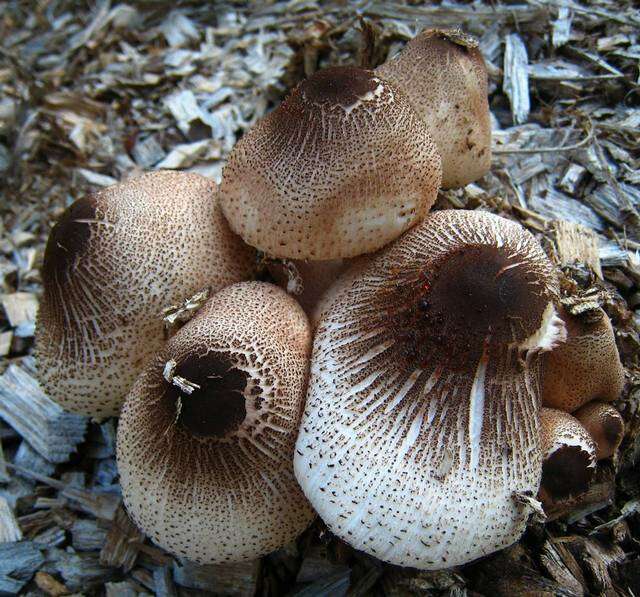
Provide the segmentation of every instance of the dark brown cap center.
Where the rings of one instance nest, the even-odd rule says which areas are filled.
[[[234,367],[226,356],[219,353],[210,352],[202,356],[193,355],[176,366],[173,375],[178,376],[188,383],[197,387],[189,394],[173,383],[167,388],[166,395],[173,403],[178,414],[178,423],[188,430],[193,436],[204,438],[209,437],[222,438],[238,429],[246,418],[246,406],[244,392],[249,374]]]
[[[302,94],[307,101],[323,104],[348,106],[376,91],[380,83],[376,78],[374,72],[354,67],[330,67],[317,72],[299,86],[298,92]]]
[[[463,369],[471,363],[474,367],[486,346],[495,353],[526,339],[538,330],[548,301],[535,284],[539,281],[526,260],[499,247],[484,245],[467,245],[444,256],[432,271],[424,274],[417,284],[404,290],[409,308],[402,311],[402,319],[397,327],[412,344],[409,354],[428,360],[436,353],[442,356],[450,368]]]
[[[553,501],[563,500],[577,496],[585,492],[588,488],[594,473],[594,466],[589,466],[591,462],[590,455],[578,446],[563,446],[552,454],[543,464],[541,486]]]

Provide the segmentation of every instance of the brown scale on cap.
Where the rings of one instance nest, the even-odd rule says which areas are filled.
[[[370,71],[349,67],[333,67],[318,72],[295,88],[288,98],[241,139],[230,155],[221,184],[221,204],[231,226],[247,242],[273,257],[318,260],[326,260],[354,256],[379,249],[423,218],[435,200],[441,177],[440,157],[426,128],[403,95]]]
[[[164,340],[163,308],[181,301],[208,286],[214,291],[251,276],[255,252],[231,232],[217,203],[215,184],[199,175],[167,171],[153,173],[114,186],[77,201],[67,209],[52,230],[47,244],[42,272],[44,291],[38,318],[36,337],[39,376],[47,393],[66,409],[98,418],[115,415],[131,385],[147,360],[161,347]]]
[[[564,333],[552,304],[557,288],[553,267],[531,234],[514,222],[483,212],[438,211],[377,254],[352,266],[327,293],[318,307],[310,383],[294,463],[297,478],[309,500],[332,531],[353,546],[388,562],[425,569],[438,569],[462,564],[515,542],[524,530],[528,515],[516,495],[537,493],[541,470],[538,427],[538,351],[551,349]]]
[[[545,355],[543,369],[542,400],[543,405],[572,413],[581,406],[592,400],[611,401],[618,399],[624,386],[624,372],[615,342],[614,332],[608,316],[600,309],[590,313],[590,317],[572,315],[562,308],[558,313],[565,323],[567,331],[567,341]]]
[[[409,42],[400,53],[379,67],[376,72],[406,93],[413,106],[426,124],[436,143],[442,157],[442,188],[454,188],[463,186],[481,177],[488,172],[491,162],[491,124],[488,104],[487,73],[484,61],[475,41],[470,38],[460,38],[459,32],[430,29],[422,32]]]
[[[542,408],[540,414],[541,446],[543,457],[543,465],[539,496],[545,506],[568,501],[587,491],[593,477],[596,466],[596,446],[590,434],[574,416],[556,409]]]
[[[615,453],[623,440],[625,428],[624,421],[619,412],[611,405],[594,401],[583,406],[573,414],[589,433],[595,442],[597,449],[596,456],[597,460],[600,460],[612,457]]]
[[[256,558],[289,543],[310,524],[314,514],[293,477],[292,456],[304,400],[311,343],[311,330],[303,310],[284,291],[270,284],[253,282],[233,285],[215,294],[169,342],[138,378],[124,404],[119,426],[117,457],[125,505],[133,520],[153,541],[174,554],[201,563],[220,563]]]

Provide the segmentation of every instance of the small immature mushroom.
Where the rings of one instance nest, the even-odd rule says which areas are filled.
[[[590,434],[574,416],[556,409],[542,408],[540,414],[541,446],[543,457],[542,475],[539,493],[540,498],[545,506],[570,500],[587,491],[593,477],[596,466],[596,445]]]
[[[77,201],[68,208],[51,231],[46,248],[42,273],[44,289],[36,330],[36,344],[39,376],[46,392],[67,410],[96,417],[115,415],[135,379],[145,363],[164,343],[163,307],[179,302],[207,286],[214,291],[251,276],[256,253],[230,231],[217,202],[215,184],[202,176],[161,170],[118,184]]]
[[[218,563],[253,559],[285,545],[306,528],[314,515],[295,480],[292,465],[293,451],[304,399],[312,334],[306,316],[294,299],[274,285],[254,282],[231,285],[213,296],[169,342],[138,378],[125,402],[118,430],[117,459],[125,506],[135,523],[156,543],[176,555],[201,563]]]
[[[589,433],[595,442],[597,450],[596,455],[597,460],[609,458],[613,456],[622,442],[625,428],[623,419],[619,412],[611,405],[595,401],[587,404],[577,410],[574,414],[576,418],[585,428]]]
[[[564,309],[559,309],[559,315],[564,322],[567,330],[567,341],[545,355],[543,361],[542,404],[546,406],[570,412],[595,399],[608,402],[618,399],[624,386],[624,372],[617,349],[612,324],[603,309],[592,310],[588,315],[578,316],[572,315]]]
[[[404,91],[415,109],[426,124],[438,147],[442,158],[442,187],[446,189],[460,187],[478,179],[488,172],[491,162],[491,124],[488,103],[488,79],[485,64],[475,39],[456,30],[448,31],[430,29],[422,32],[409,42],[403,50],[376,70],[379,75]]]
[[[236,144],[224,169],[220,192],[221,204],[232,228],[249,244],[276,258],[327,260],[354,256],[379,249],[423,218],[435,200],[441,177],[440,157],[426,128],[402,93],[370,71],[352,67],[333,67],[319,71],[299,85],[281,105],[261,121]]]
[[[515,542],[524,531],[529,511],[521,504],[537,493],[541,471],[538,423],[538,351],[551,349],[563,336],[563,326],[555,315],[553,299],[558,290],[553,267],[532,235],[514,222],[484,212],[438,211],[373,257],[356,264],[331,287],[318,307],[310,383],[294,461],[296,476],[308,498],[331,531],[353,546],[390,563],[426,569],[438,569],[463,564]]]

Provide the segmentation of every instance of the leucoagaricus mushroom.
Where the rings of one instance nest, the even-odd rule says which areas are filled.
[[[491,162],[491,124],[488,103],[488,79],[485,64],[475,39],[456,30],[429,29],[424,31],[408,42],[403,50],[378,68],[376,72],[406,93],[412,105],[426,124],[438,147],[442,158],[442,185],[445,189],[463,186],[481,177],[488,172]]]
[[[576,418],[585,428],[589,433],[595,442],[597,450],[596,455],[597,460],[600,460],[612,457],[615,453],[620,445],[624,436],[624,420],[618,411],[611,405],[595,401],[587,404],[577,410],[574,414]]]
[[[318,307],[309,389],[294,461],[295,472],[302,489],[330,530],[348,543],[387,562],[424,569],[439,569],[465,563],[515,542],[524,530],[530,509],[522,504],[537,493],[541,472],[537,351],[551,349],[563,336],[563,325],[555,315],[553,299],[558,290],[553,267],[532,235],[515,222],[484,212],[439,210],[388,247],[347,271],[327,293]]]
[[[546,406],[570,412],[574,411],[591,400],[612,401],[620,397],[624,384],[624,372],[617,349],[613,330],[610,320],[601,308],[581,316],[572,315],[564,309],[560,309],[558,314],[564,322],[567,330],[567,340],[552,351],[544,355],[542,391],[542,404]]]
[[[36,330],[36,344],[39,376],[46,392],[67,410],[96,417],[114,416],[145,361],[159,349],[164,341],[163,308],[187,298],[205,287],[214,291],[251,276],[256,253],[230,230],[216,200],[216,184],[199,175],[161,170],[108,188],[76,201],[64,213],[52,230],[46,248],[42,273],[44,289]]]
[[[423,218],[435,200],[441,177],[440,156],[426,128],[402,93],[370,71],[352,67],[332,67],[320,71],[298,85],[280,106],[261,121],[236,144],[224,169],[220,192],[221,204],[232,228],[249,244],[276,258],[327,260],[354,256],[379,249]]]
[[[275,285],[248,281],[228,287],[213,296],[187,324],[177,332],[138,378],[124,404],[118,430],[117,459],[125,506],[136,525],[156,543],[176,555],[200,563],[220,563],[257,558],[293,540],[310,522],[314,515],[295,480],[292,465],[293,451],[304,399],[312,334],[306,316],[295,300]]]
[[[545,506],[570,500],[587,491],[596,469],[596,444],[587,430],[575,417],[568,413],[556,409],[541,408],[540,423],[543,460],[542,475],[539,493],[541,500]]]

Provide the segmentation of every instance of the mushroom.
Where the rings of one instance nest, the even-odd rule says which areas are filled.
[[[429,29],[424,31],[408,42],[403,50],[376,70],[379,75],[405,92],[414,108],[426,124],[437,145],[442,158],[442,187],[446,189],[464,186],[488,173],[491,162],[491,124],[488,103],[488,79],[485,64],[475,39],[456,30]]]
[[[42,272],[44,291],[36,327],[36,344],[39,376],[46,392],[65,409],[85,415],[104,417],[115,415],[146,360],[159,350],[164,341],[163,308],[190,296],[207,286],[214,291],[251,276],[256,253],[231,232],[217,203],[215,184],[200,175],[160,170],[108,188],[78,200],[67,209],[51,231],[46,248]]]
[[[585,427],[595,442],[596,446],[596,459],[600,460],[612,457],[615,453],[620,445],[624,436],[624,420],[618,411],[612,405],[594,401],[583,406],[574,413],[575,418]]]
[[[307,318],[295,300],[273,284],[248,282],[229,286],[212,297],[151,362],[136,381],[124,404],[118,430],[117,459],[125,506],[136,525],[156,543],[172,553],[202,564],[238,561],[259,557],[292,541],[315,516],[294,478],[292,464],[293,451],[303,404],[312,338]]]
[[[570,412],[574,411],[591,400],[612,401],[620,397],[624,384],[624,372],[617,349],[613,330],[610,320],[603,310],[599,308],[581,316],[572,315],[565,309],[559,310],[559,315],[564,322],[567,330],[567,341],[548,353],[544,355],[542,393],[542,404],[546,406]]]
[[[370,71],[352,67],[333,67],[319,71],[299,85],[280,106],[261,121],[236,144],[224,169],[220,192],[221,204],[232,228],[249,244],[276,258],[328,260],[354,256],[379,249],[423,218],[435,200],[441,177],[440,156],[427,130],[402,93]]]
[[[563,338],[563,325],[555,315],[553,299],[558,290],[554,270],[538,243],[522,226],[489,213],[465,211],[438,211],[379,253],[351,267],[327,293],[318,307],[309,389],[294,460],[294,470],[304,492],[330,530],[354,547],[391,563],[423,569],[438,569],[462,564],[516,542],[524,530],[529,512],[524,504],[537,492],[542,470],[538,427],[538,351],[550,349]]]
[[[542,476],[539,493],[540,498],[545,506],[570,500],[587,491],[593,477],[596,466],[596,444],[586,428],[572,415],[556,409],[542,408],[540,415],[541,443],[543,458]]]

